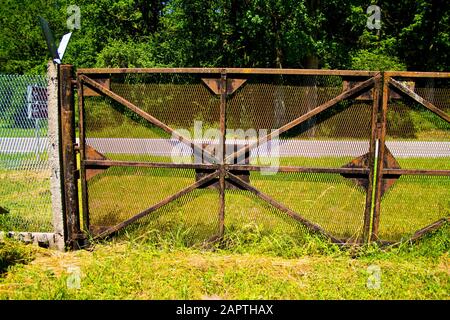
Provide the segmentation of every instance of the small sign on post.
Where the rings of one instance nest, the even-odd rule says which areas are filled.
[[[40,130],[39,119],[48,119],[48,106],[47,89],[48,88],[34,85],[29,85],[27,88],[27,113],[28,119],[31,119],[35,121],[35,130],[36,152],[36,160],[39,161],[40,157],[40,145],[39,141],[40,137]]]
[[[29,85],[27,88],[27,114],[29,119],[48,119],[48,105],[47,92],[47,88],[34,85]]]

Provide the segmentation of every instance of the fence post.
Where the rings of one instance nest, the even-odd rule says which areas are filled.
[[[85,232],[89,232],[90,228],[89,220],[88,203],[87,183],[86,174],[86,169],[84,164],[84,160],[86,160],[86,149],[85,136],[84,113],[84,85],[79,76],[77,74],[77,88],[78,104],[79,126],[79,141],[80,163],[80,181],[81,193],[82,205],[81,209],[82,217],[82,227]]]
[[[386,128],[387,122],[387,112],[389,97],[389,84],[390,76],[382,73],[383,84],[382,97],[382,101],[379,120],[377,126],[378,136],[377,138],[379,147],[378,150],[378,157],[376,165],[377,169],[376,172],[376,176],[374,207],[372,221],[372,227],[370,240],[374,241],[378,241],[378,234],[380,217],[381,199],[382,195],[383,179],[384,160],[385,148]]]
[[[375,162],[377,158],[375,153],[378,152],[377,145],[379,141],[377,131],[378,133],[378,118],[380,103],[380,94],[382,78],[378,78],[375,83],[373,90],[373,101],[371,119],[371,136],[370,141],[368,165],[369,165],[368,187],[367,189],[365,210],[364,219],[364,225],[363,242],[366,243],[370,242],[371,226],[373,214],[373,208],[374,210],[373,201],[375,196],[376,182],[376,173],[377,166]]]
[[[224,218],[225,216],[225,172],[224,163],[226,155],[225,137],[226,129],[226,110],[227,88],[227,75],[224,71],[221,73],[220,90],[220,141],[219,145],[220,151],[220,158],[219,181],[219,237],[222,238],[224,234],[225,228]]]
[[[63,204],[63,197],[62,193],[63,189],[63,180],[61,177],[62,173],[60,147],[60,113],[58,99],[58,73],[57,66],[50,60],[47,67],[48,71],[47,75],[48,87],[48,135],[50,143],[49,156],[49,163],[51,171],[50,178],[50,184],[52,203],[52,223],[55,236],[55,245],[58,250],[63,251],[65,247],[65,236]]]
[[[77,168],[75,148],[75,128],[74,95],[72,79],[73,65],[59,65],[59,96],[61,115],[61,147],[63,170],[64,188],[64,207],[66,235],[66,244],[73,249],[79,247],[79,243],[81,232],[80,228],[79,213],[78,191],[77,178]]]

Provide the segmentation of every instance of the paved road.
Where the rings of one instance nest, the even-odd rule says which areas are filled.
[[[90,138],[86,142],[102,153],[135,154],[146,154],[166,156],[170,156],[175,146],[183,154],[191,154],[192,152],[188,147],[176,140],[162,139],[138,139],[116,138]],[[279,155],[283,157],[296,155],[310,157],[337,156],[350,156],[355,157],[368,152],[369,146],[369,141],[321,141],[285,140],[279,142]],[[389,148],[395,157],[405,158],[412,157],[450,157],[450,142],[399,141],[392,141],[386,143]],[[40,138],[37,140],[33,138],[0,138],[0,153],[16,153],[35,152],[39,149],[41,152],[47,150],[49,146],[48,139],[44,138]],[[267,155],[267,151],[271,148],[263,145],[255,150],[261,156]],[[236,140],[237,143],[243,143],[243,141]],[[202,141],[195,142],[199,143],[204,142]]]
[[[49,143],[48,138],[44,137],[38,138],[8,138],[0,137],[0,153],[23,153],[40,151],[41,152],[47,151],[49,148]]]

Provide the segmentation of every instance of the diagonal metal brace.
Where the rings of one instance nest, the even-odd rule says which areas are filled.
[[[391,86],[398,90],[402,93],[411,98],[423,106],[427,109],[434,113],[447,122],[450,123],[450,115],[449,115],[442,110],[438,108],[433,104],[427,100],[420,96],[409,88],[400,82],[394,79],[390,78],[389,82]]]

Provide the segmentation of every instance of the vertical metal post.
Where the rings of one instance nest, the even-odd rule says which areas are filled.
[[[376,174],[375,195],[375,199],[372,222],[372,230],[370,240],[374,241],[378,240],[379,223],[380,219],[381,197],[382,193],[383,181],[382,182],[383,177],[384,161],[385,147],[386,131],[387,113],[389,97],[389,81],[390,77],[383,72],[383,81],[382,102],[380,116],[377,127],[378,127],[378,139],[379,143],[378,158],[376,163],[377,169]]]
[[[86,170],[85,166],[86,154],[85,131],[84,108],[84,85],[80,77],[77,77],[78,106],[79,118],[79,141],[80,149],[80,172],[81,192],[82,214],[83,228],[85,232],[89,232],[90,225],[89,222],[88,194],[87,189]]]
[[[219,172],[219,233],[219,237],[222,238],[224,234],[225,228],[224,217],[225,219],[225,169],[224,165],[226,154],[225,136],[226,132],[226,109],[227,87],[227,75],[224,71],[221,73],[220,90],[220,140],[219,144],[220,152],[220,160],[221,160]]]
[[[368,186],[367,190],[366,199],[364,219],[364,223],[363,242],[366,243],[370,241],[371,226],[373,210],[374,190],[374,185],[376,174],[375,170],[377,166],[375,164],[377,157],[375,153],[379,150],[376,148],[377,140],[377,127],[380,98],[381,82],[382,78],[376,80],[373,90],[373,101],[371,119],[371,133],[369,151],[369,167]]]
[[[74,101],[72,78],[73,67],[70,65],[59,65],[59,98],[61,113],[61,142],[64,186],[64,201],[65,227],[67,232],[65,232],[66,237],[65,242],[71,248],[76,248],[78,245],[78,239],[81,232],[80,228],[79,217],[78,188],[77,184],[76,169],[75,136]]]

